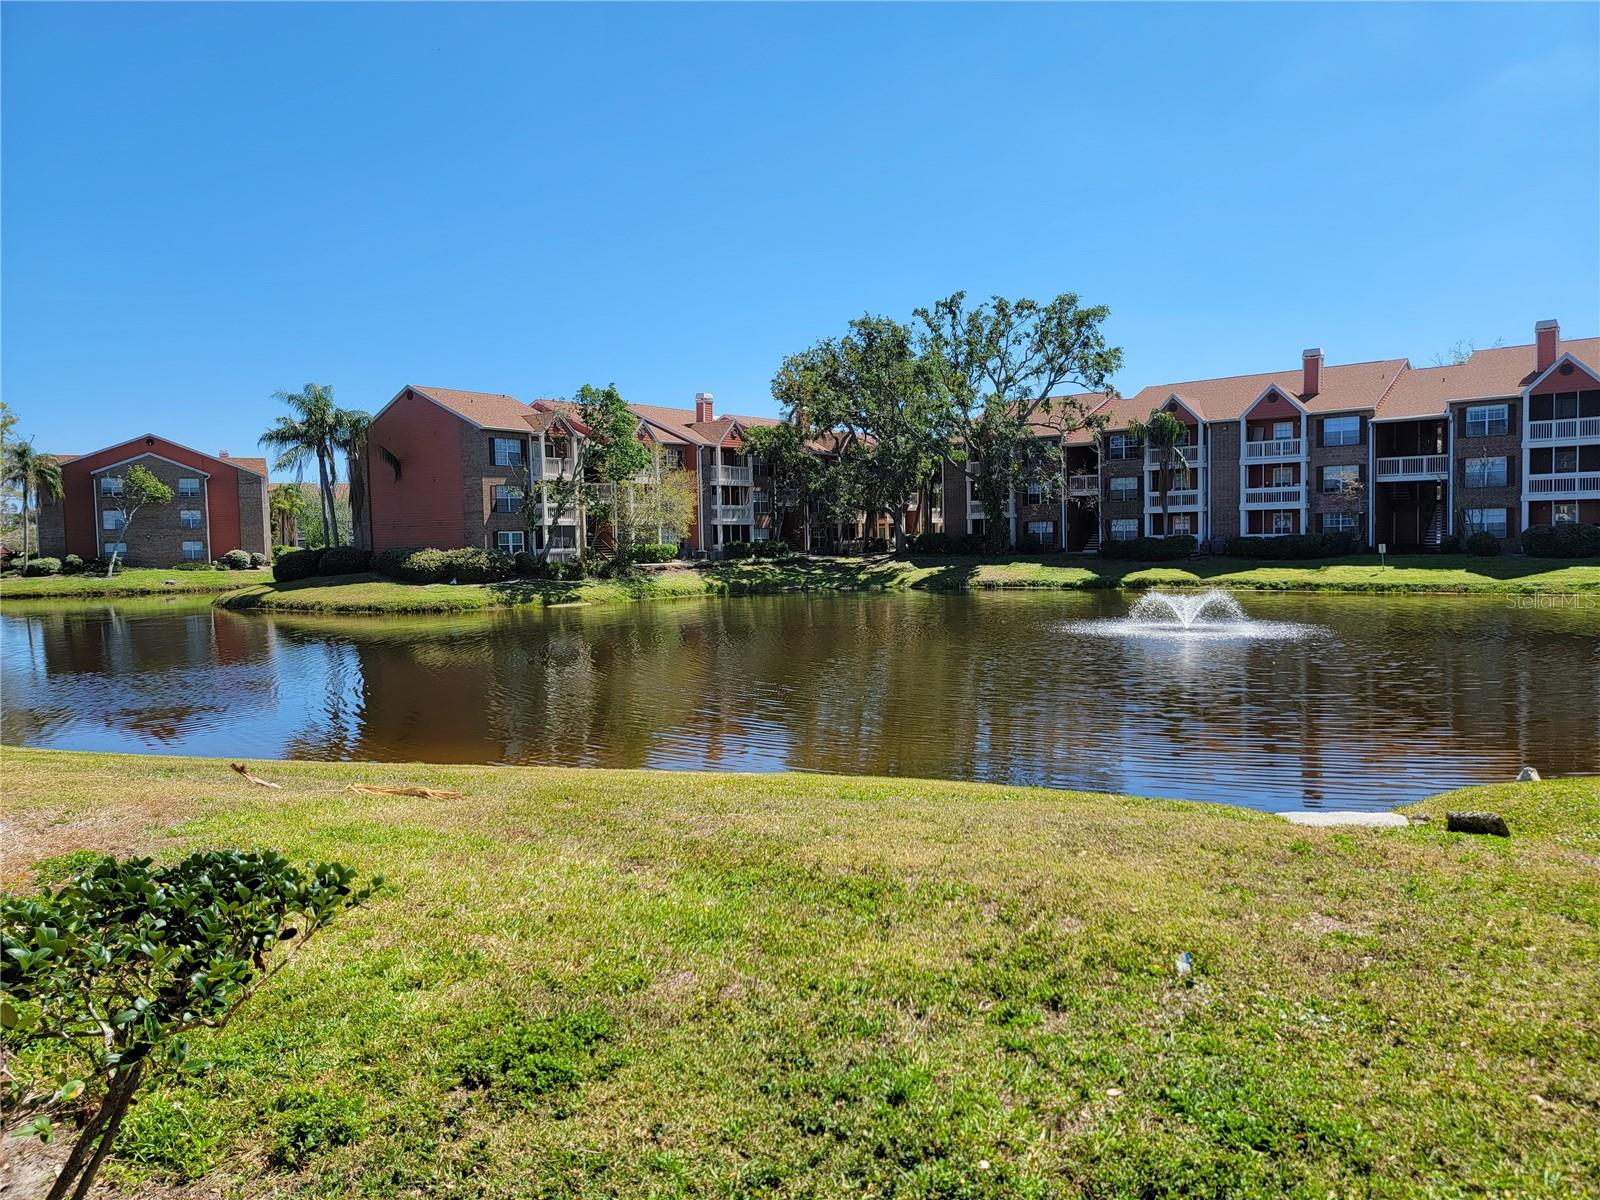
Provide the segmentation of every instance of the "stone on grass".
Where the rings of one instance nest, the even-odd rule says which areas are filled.
[[[1406,817],[1400,813],[1351,810],[1326,810],[1322,811],[1292,811],[1282,812],[1277,815],[1295,824],[1320,827],[1343,826],[1357,826],[1379,828],[1391,828],[1406,827],[1409,823]]]
[[[1538,771],[1534,768],[1525,766],[1521,769],[1516,777],[1515,782],[1523,783],[1528,782],[1537,782],[1541,781],[1541,777]]]
[[[1446,829],[1451,832],[1510,837],[1510,831],[1504,818],[1499,814],[1489,812],[1451,811],[1446,813]]]

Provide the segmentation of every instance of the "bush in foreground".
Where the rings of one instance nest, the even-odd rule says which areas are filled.
[[[634,548],[634,560],[640,563],[662,563],[670,561],[677,557],[678,547],[670,543],[645,543]]]
[[[509,578],[515,570],[515,561],[512,556],[500,552],[471,548],[444,550],[433,548],[393,548],[373,556],[371,566],[378,573],[407,582],[423,584],[444,582],[475,583],[493,582]]]
[[[271,560],[266,554],[259,552],[253,552],[249,555],[251,567],[260,568],[270,565]]]
[[[251,554],[241,549],[234,549],[223,554],[219,560],[224,567],[230,570],[248,570],[252,565]]]
[[[290,582],[309,578],[317,573],[323,550],[296,550],[282,555],[275,560],[273,567],[273,577],[276,582]]]
[[[354,869],[333,862],[296,867],[275,851],[210,851],[195,853],[171,866],[156,868],[149,858],[101,859],[93,868],[35,896],[0,895],[0,981],[7,996],[0,1015],[8,1061],[52,1063],[59,1071],[50,1079],[8,1078],[10,1112],[33,1118],[26,1131],[48,1138],[53,1115],[97,1098],[49,1196],[51,1200],[84,1196],[113,1144],[141,1083],[154,1074],[192,1069],[188,1036],[195,1029],[220,1027],[311,938],[347,908],[363,903],[383,879],[358,887]]]
[[[1228,539],[1227,552],[1232,557],[1271,560],[1301,560],[1354,554],[1360,547],[1360,541],[1355,535],[1347,533],[1309,533],[1258,537],[1236,537]]]
[[[1142,561],[1170,561],[1187,558],[1195,552],[1197,540],[1191,535],[1174,535],[1166,537],[1144,537],[1120,541],[1114,540],[1102,541],[1100,556],[1111,559]]]
[[[1600,557],[1600,524],[1565,523],[1558,525],[1533,525],[1523,531],[1521,539],[1523,551],[1529,555],[1543,557]]]
[[[53,575],[60,573],[62,568],[61,560],[54,557],[38,557],[29,560],[22,568],[20,573],[25,577],[35,577]]]
[[[1467,552],[1472,555],[1485,557],[1496,556],[1502,552],[1502,546],[1499,538],[1487,532],[1478,532],[1468,536],[1464,544]]]
[[[370,570],[372,555],[369,550],[355,547],[341,546],[324,549],[317,567],[317,574],[325,576],[361,573]]]
[[[81,557],[75,554],[67,554],[62,560],[62,574],[78,574],[83,572],[85,568],[85,562]]]

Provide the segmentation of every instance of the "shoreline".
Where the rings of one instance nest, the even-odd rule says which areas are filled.
[[[1078,591],[1222,588],[1227,591],[1367,595],[1493,595],[1517,597],[1592,597],[1600,605],[1600,565],[1583,560],[1500,558],[1428,555],[1391,557],[1385,566],[1374,556],[1292,562],[1215,558],[1175,565],[1128,563],[1071,556],[1042,556],[1038,558],[918,557],[761,559],[644,571],[626,580],[589,579],[567,582],[522,579],[490,584],[410,584],[372,574],[320,577],[284,584],[220,575],[140,569],[138,580],[119,576],[101,588],[81,576],[0,582],[0,600],[69,601],[215,593],[214,604],[235,611],[349,614],[456,614],[563,605],[594,605],[695,597],[897,591],[981,592],[1007,590]]]

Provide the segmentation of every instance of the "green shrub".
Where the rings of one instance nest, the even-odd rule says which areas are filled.
[[[251,567],[251,554],[241,549],[233,549],[220,556],[219,562],[228,570],[245,570]]]
[[[1523,551],[1532,556],[1569,558],[1600,557],[1600,524],[1565,523],[1558,525],[1534,525],[1524,530],[1521,537]]]
[[[274,1165],[291,1168],[300,1168],[317,1152],[357,1141],[366,1134],[367,1124],[361,1099],[356,1096],[336,1094],[298,1086],[285,1091],[275,1102],[272,1122],[273,1142],[270,1158]]]
[[[1166,537],[1143,537],[1123,541],[1111,540],[1102,542],[1100,552],[1103,557],[1112,559],[1142,561],[1171,561],[1186,558],[1193,554],[1198,542],[1192,535],[1174,535]]]
[[[273,547],[271,557],[274,562],[283,556],[297,551],[297,547],[286,545],[277,545]]]
[[[957,554],[963,555],[980,554],[984,549],[983,540],[980,536],[967,534],[957,534],[946,532],[927,532],[914,537],[910,543],[910,548],[913,553],[938,555]]]
[[[755,543],[746,541],[735,541],[724,543],[720,549],[720,554],[723,559],[730,560],[739,560],[753,557],[756,552]]]
[[[670,561],[676,558],[678,554],[678,547],[670,543],[646,543],[635,547],[634,557],[637,562],[644,563],[662,563]]]
[[[285,554],[277,559],[273,566],[273,577],[276,582],[290,582],[308,578],[316,574],[324,551],[320,550],[297,550]]]
[[[166,570],[183,572],[202,571],[213,571],[222,569],[220,563],[201,560],[190,561],[184,560],[170,565]]]
[[[1230,556],[1266,560],[1297,560],[1348,555],[1360,549],[1360,539],[1352,533],[1308,533],[1304,534],[1260,537],[1235,537],[1228,540],[1227,551]]]
[[[1464,544],[1468,554],[1487,557],[1499,555],[1502,551],[1500,539],[1487,532],[1476,532],[1467,537]]]
[[[267,566],[272,561],[266,554],[259,552],[251,552],[249,556],[250,560],[250,565],[254,568],[259,568]]]
[[[319,575],[328,576],[361,573],[370,570],[372,555],[369,550],[354,547],[343,546],[326,548],[322,552],[317,571]]]
[[[83,572],[85,565],[84,560],[76,554],[67,554],[62,560],[62,574],[75,574]]]
[[[407,582],[416,583],[433,583],[445,581],[447,564],[444,551],[426,548],[392,548],[374,555],[371,561],[371,568],[381,574]]]
[[[29,560],[22,568],[22,575],[28,577],[47,576],[61,573],[62,563],[57,557],[38,557]]]
[[[460,583],[483,583],[500,581],[510,577],[514,569],[513,557],[502,552],[473,548],[459,548],[444,552],[445,578]]]
[[[105,576],[110,565],[109,560],[102,558],[89,559],[84,562],[84,574]],[[113,574],[120,574],[125,568],[125,562],[119,558]]]

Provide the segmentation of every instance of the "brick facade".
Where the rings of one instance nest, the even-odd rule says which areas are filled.
[[[1501,541],[1505,549],[1516,549],[1521,531],[1522,407],[1519,399],[1508,399],[1451,404],[1450,409],[1452,460],[1450,465],[1452,511],[1449,515],[1454,533],[1463,539],[1472,533],[1465,515],[1468,509],[1506,509],[1506,535]],[[1468,411],[1484,404],[1504,404],[1508,411],[1507,433],[1487,436],[1468,436]],[[1508,461],[1505,486],[1468,486],[1467,481],[1467,463],[1469,459],[1503,457]]]
[[[1356,527],[1354,531],[1364,544],[1367,539],[1367,511],[1371,501],[1372,482],[1369,476],[1369,457],[1371,433],[1370,414],[1359,415],[1360,435],[1357,444],[1328,446],[1323,443],[1323,421],[1325,417],[1344,414],[1321,414],[1309,418],[1311,443],[1309,463],[1310,511],[1309,532],[1321,532],[1321,514],[1351,511],[1347,500],[1337,495],[1323,492],[1323,467],[1352,466],[1357,467],[1357,478],[1363,490],[1363,503],[1355,513]]]

